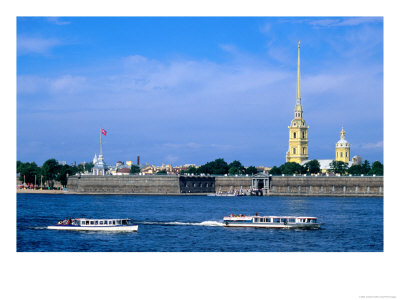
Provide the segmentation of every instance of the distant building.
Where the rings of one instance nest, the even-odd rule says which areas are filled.
[[[130,168],[122,168],[118,170],[117,170],[115,174],[118,175],[129,175],[130,173]]]
[[[353,157],[352,160],[353,164],[351,165],[361,165],[362,163],[362,157],[358,155],[357,155]]]

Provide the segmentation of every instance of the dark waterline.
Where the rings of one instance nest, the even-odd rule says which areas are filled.
[[[64,252],[83,251],[106,252],[112,251],[123,252],[188,252],[348,252],[372,252],[383,251],[383,198],[301,197],[218,197],[196,196],[153,196],[81,195],[17,194],[17,252]],[[292,215],[315,216],[324,224],[320,230],[297,230],[246,228],[226,228],[221,226],[223,217],[233,213],[250,215],[257,212],[262,215]],[[131,218],[139,227],[139,231],[135,233],[77,232],[49,230],[45,228],[49,225],[54,225],[59,219],[83,217],[90,218]]]

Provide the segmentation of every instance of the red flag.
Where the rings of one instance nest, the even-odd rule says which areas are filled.
[[[105,129],[101,129],[101,133],[106,136],[107,132]]]

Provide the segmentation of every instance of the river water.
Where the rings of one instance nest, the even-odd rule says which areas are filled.
[[[383,251],[383,198],[337,197],[220,197],[194,196],[149,196],[127,195],[63,195],[41,194],[17,194],[17,252],[73,252],[78,251],[109,252],[252,252],[374,252]],[[261,215],[291,215],[314,216],[324,223],[320,229],[310,230],[248,228],[227,228],[222,226],[222,218],[232,213],[250,215],[257,212]],[[125,233],[89,232],[49,230],[45,228],[64,218],[129,218],[139,225],[139,232]]]

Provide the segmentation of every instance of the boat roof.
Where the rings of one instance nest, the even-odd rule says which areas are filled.
[[[131,220],[128,218],[76,218],[71,220],[89,220],[87,221],[94,220]]]
[[[302,218],[313,219],[317,219],[316,217],[298,216],[272,216],[254,215],[244,215],[242,216],[239,215],[235,216],[229,216],[227,217],[236,218],[247,218],[251,217],[266,218]]]

